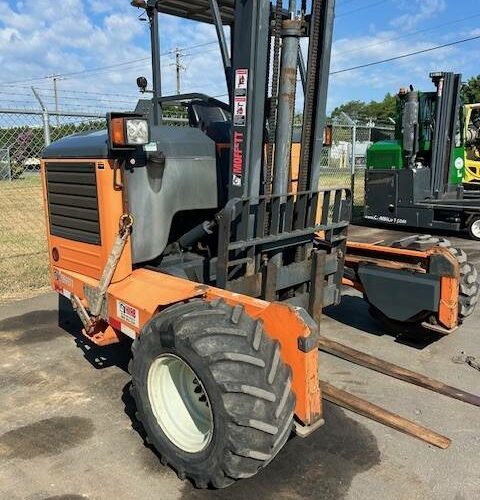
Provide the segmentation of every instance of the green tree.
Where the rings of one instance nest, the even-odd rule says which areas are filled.
[[[390,118],[394,118],[396,111],[396,97],[387,92],[382,102],[371,101],[366,107],[365,114],[366,112],[367,117],[376,120],[384,121]]]
[[[462,96],[465,104],[469,104],[480,103],[480,75],[470,78],[467,83],[463,86],[462,91]]]
[[[368,103],[358,100],[349,101],[334,109],[332,113],[332,117],[338,116],[343,112],[353,119],[359,120],[366,120],[370,119],[383,121],[395,117],[396,105],[396,97],[388,93],[387,93],[382,101],[375,101],[373,100]]]
[[[355,119],[359,119],[364,117],[365,113],[366,103],[362,101],[358,100],[353,100],[345,103],[335,108],[332,113],[332,118],[340,116],[343,113],[347,114],[350,118]]]

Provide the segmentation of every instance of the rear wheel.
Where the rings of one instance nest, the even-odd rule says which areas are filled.
[[[137,417],[144,427],[148,442],[157,450],[163,463],[171,465],[182,479],[189,478],[199,487],[225,487],[238,479],[252,476],[271,461],[284,445],[291,433],[295,401],[291,388],[291,370],[280,360],[280,345],[266,335],[260,322],[253,319],[245,313],[242,306],[230,306],[221,301],[212,302],[194,301],[170,307],[156,316],[146,325],[142,334],[133,344],[133,356],[130,368],[132,379],[131,391],[137,407]]]
[[[468,229],[471,239],[478,241],[480,241],[480,216],[475,216],[477,217],[472,217],[468,224]]]

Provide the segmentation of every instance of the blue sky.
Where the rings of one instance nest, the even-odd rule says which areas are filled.
[[[131,108],[136,98],[135,78],[142,73],[150,77],[148,25],[138,19],[141,12],[131,7],[129,0],[0,0],[0,107],[31,107],[33,103],[30,84],[38,89],[48,107],[53,108],[53,80],[47,76],[57,74],[61,109],[84,111]],[[480,2],[475,0],[337,0],[332,67],[333,71],[404,54],[480,34]],[[480,50],[480,39],[414,57],[332,76],[329,91],[329,109],[348,100],[382,99],[385,94],[412,83],[419,88],[430,89],[429,71],[448,70],[462,72],[465,79],[480,73],[477,60]],[[162,15],[161,24],[162,52],[168,53],[163,59],[164,86],[165,92],[174,93],[175,87],[174,47],[182,48],[182,91],[197,90],[214,96],[226,93],[219,54],[216,45],[213,27]]]

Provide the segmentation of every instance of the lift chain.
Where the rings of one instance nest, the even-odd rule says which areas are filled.
[[[279,82],[279,75],[281,32],[283,13],[283,4],[282,0],[277,0],[274,17],[274,22],[273,33],[274,39],[272,69],[271,96],[268,124],[268,135],[269,141],[267,147],[267,156],[265,182],[265,193],[270,195],[272,190],[274,147],[276,124],[276,117],[278,100]]]
[[[300,192],[309,189],[311,152],[312,138],[312,124],[314,119],[315,109],[315,94],[319,60],[319,50],[321,19],[322,1],[318,0],[314,0],[312,10],[312,23],[309,46],[308,68],[306,80],[303,128],[300,165],[298,177],[298,188]]]
[[[98,317],[100,314],[102,306],[106,293],[114,274],[133,226],[133,217],[129,214],[123,214],[120,219],[119,225],[120,229],[101,277],[98,287],[96,291],[97,295],[90,307],[90,312],[93,317]]]

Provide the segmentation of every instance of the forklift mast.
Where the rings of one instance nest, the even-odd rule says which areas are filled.
[[[344,254],[350,210],[350,194],[347,189],[318,190],[325,124],[326,101],[334,16],[335,0],[315,0],[311,3],[291,1],[286,5],[280,0],[275,3],[265,0],[202,0],[187,6],[184,1],[167,0],[159,2],[146,2],[152,29],[152,58],[158,58],[158,12],[214,24],[222,57],[229,96],[231,123],[229,170],[226,201],[218,222],[219,240],[216,267],[216,285],[237,292],[273,300],[286,298],[306,308],[319,319],[320,306],[339,302],[343,267],[339,255]],[[289,193],[291,182],[291,149],[297,90],[297,76],[299,63],[302,76],[304,96],[304,119],[297,193]],[[318,232],[325,232],[324,251],[327,255],[327,288],[322,292],[314,293],[313,278],[325,264],[316,263],[314,241]],[[192,96],[163,97],[154,95],[153,100],[163,104],[174,99],[179,102]],[[308,57],[306,69],[300,47],[301,38],[308,38]],[[160,65],[153,64],[154,82],[161,82]],[[228,47],[225,26],[230,26],[231,41]],[[269,147],[272,155],[264,154]]]
[[[284,142],[290,143],[295,109],[297,60],[303,75],[305,97],[301,163],[299,189],[304,190],[317,189],[324,134],[327,91],[335,7],[335,0],[314,0],[307,12],[307,1],[298,2],[290,0],[287,8],[281,0],[277,0],[275,7],[270,0],[200,0],[187,5],[184,1],[166,0],[160,2],[153,0],[133,0],[132,5],[146,9],[150,19],[152,48],[153,104],[164,102],[161,87],[158,12],[165,13],[215,25],[226,78],[232,121],[229,197],[255,197],[270,192],[272,182],[283,192],[287,192],[287,182],[282,179],[289,166],[285,161],[290,159]],[[282,155],[277,154],[277,161],[284,161],[278,166],[275,182],[266,175],[265,154],[266,132],[274,134],[280,126],[276,141]],[[306,70],[299,44],[300,38],[309,38],[308,65]],[[283,90],[290,84],[287,94],[272,89],[274,95],[267,94],[274,80],[279,80]],[[272,39],[280,43],[282,50],[277,52],[277,60],[271,60]],[[266,131],[266,121],[273,113],[279,118],[269,126],[272,130]],[[231,39],[229,48],[224,26],[230,26]]]
[[[455,166],[455,148],[460,146],[460,138],[461,132],[460,119],[461,99],[460,95],[461,87],[461,74],[448,73],[434,73],[430,75],[437,89],[437,95],[435,107],[435,124],[432,145],[431,170],[432,172],[430,190],[433,197],[438,198],[448,192],[455,191],[463,178],[463,172],[459,181],[452,183],[452,169],[458,170]]]
[[[463,168],[459,168],[455,160],[463,156],[463,131],[461,125],[461,115],[462,105],[460,93],[461,87],[461,75],[447,72],[437,72],[430,75],[436,90],[431,92],[422,92],[414,90],[407,92],[402,89],[398,95],[395,138],[400,141],[403,149],[404,165],[409,168],[422,167],[429,167],[431,172],[428,190],[430,198],[437,199],[449,193],[455,193],[463,178]]]

